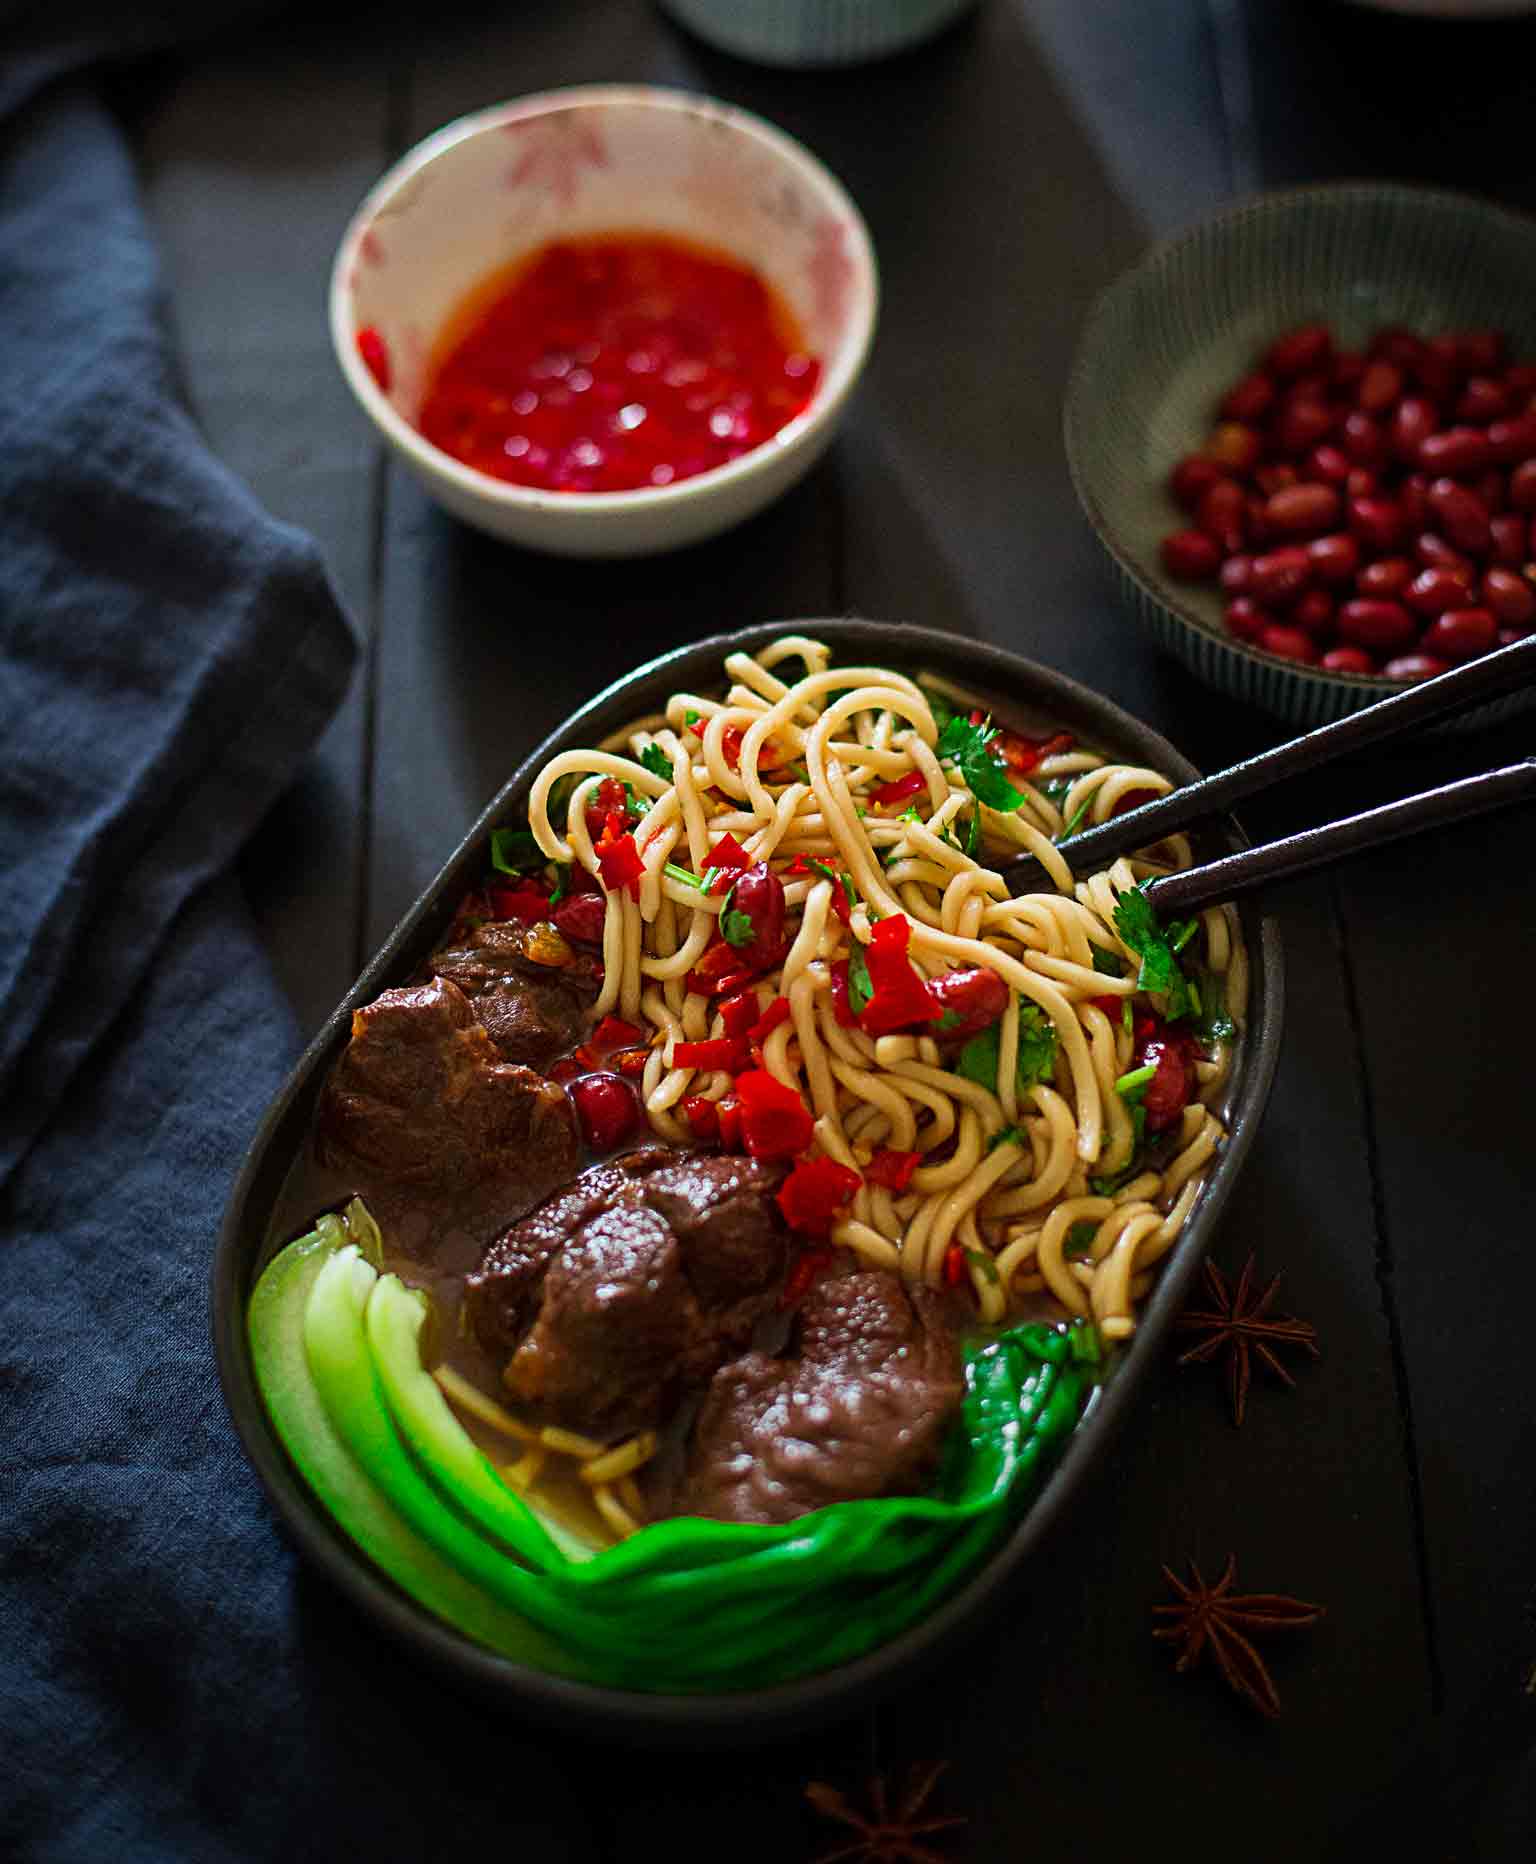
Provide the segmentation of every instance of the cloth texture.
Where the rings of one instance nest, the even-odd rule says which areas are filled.
[[[292,779],[346,690],[356,645],[311,542],[270,518],[207,451],[175,391],[153,252],[124,135],[93,89],[99,59],[142,52],[250,11],[249,7],[0,9],[0,1013],[0,1859],[176,1862],[346,1855],[428,1858],[495,1841],[506,1829],[492,1793],[443,1807],[467,1764],[477,1717],[372,1644],[347,1604],[297,1566],[246,1463],[218,1392],[210,1340],[208,1274],[221,1211],[245,1145],[299,1045],[230,866],[244,839]]]

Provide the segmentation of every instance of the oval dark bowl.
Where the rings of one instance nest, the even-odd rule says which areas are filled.
[[[843,1714],[942,1654],[974,1624],[1046,1536],[1110,1442],[1165,1341],[1250,1146],[1270,1088],[1279,1048],[1283,972],[1275,924],[1246,906],[1241,915],[1252,967],[1248,1022],[1234,1072],[1228,1141],[1178,1243],[1167,1259],[1133,1339],[1028,1510],[997,1552],[924,1622],[853,1663],[786,1685],[706,1695],[654,1695],[582,1684],[519,1665],[469,1641],[402,1593],[345,1538],[290,1462],[267,1417],[253,1377],[245,1324],[246,1304],[258,1272],[281,1239],[273,1230],[284,1180],[300,1155],[323,1078],[347,1038],[352,1009],[408,976],[445,931],[455,900],[484,873],[488,830],[518,813],[537,769],[559,750],[596,744],[680,689],[707,690],[718,682],[726,653],[759,648],[792,628],[825,639],[838,659],[941,674],[1008,710],[1045,713],[1094,743],[1190,782],[1198,773],[1163,738],[1116,706],[1074,681],[997,648],[931,630],[864,621],[771,623],[708,639],[658,658],[600,693],[528,756],[335,1010],[271,1105],[249,1150],[226,1211],[213,1268],[213,1321],[219,1375],[236,1427],[267,1492],[300,1547],[368,1617],[461,1687],[538,1716],[541,1723],[647,1742],[746,1742]],[[1194,841],[1214,855],[1244,844],[1236,825],[1224,824]]]

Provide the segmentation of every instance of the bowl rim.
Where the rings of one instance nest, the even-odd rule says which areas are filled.
[[[229,1197],[211,1266],[213,1341],[221,1391],[248,1457],[288,1533],[356,1605],[402,1639],[414,1654],[469,1693],[538,1713],[549,1725],[649,1744],[734,1744],[828,1720],[906,1679],[960,1638],[1041,1542],[1103,1455],[1154,1366],[1246,1157],[1269,1094],[1279,1052],[1283,1011],[1283,963],[1276,921],[1246,900],[1238,908],[1252,973],[1244,1047],[1234,1072],[1229,1135],[1195,1210],[1167,1259],[1123,1359],[1008,1536],[927,1618],[848,1664],[763,1689],[691,1694],[654,1694],[580,1682],[515,1662],[475,1643],[405,1594],[346,1537],[287,1457],[255,1386],[245,1322],[249,1289],[268,1256],[267,1237],[281,1184],[297,1153],[288,1142],[305,1131],[327,1065],[344,1040],[354,1008],[406,974],[431,948],[460,892],[483,870],[488,832],[524,799],[538,769],[561,748],[595,744],[655,706],[652,699],[719,667],[727,653],[756,650],[790,632],[825,639],[841,657],[869,651],[877,663],[937,672],[1023,706],[1058,707],[1080,727],[1187,782],[1198,773],[1159,733],[1089,687],[1005,649],[934,629],[843,618],[759,623],[674,648],[610,683],[530,750],[346,993],[277,1091],[248,1147]],[[1229,817],[1206,832],[1229,849],[1248,845]]]
[[[1348,674],[1270,654],[1223,632],[1148,577],[1127,552],[1088,484],[1079,434],[1082,411],[1089,399],[1095,340],[1121,295],[1174,263],[1186,247],[1215,235],[1225,235],[1262,214],[1293,212],[1321,202],[1340,205],[1377,199],[1474,214],[1492,224],[1503,223],[1536,246],[1536,216],[1463,191],[1364,178],[1345,179],[1249,193],[1153,242],[1135,263],[1120,273],[1096,294],[1083,324],[1062,400],[1062,430],[1069,474],[1080,505],[1102,546],[1144,599],[1233,658],[1283,673],[1324,690],[1353,694],[1363,703],[1409,689],[1413,682],[1390,679],[1381,674]]]
[[[835,421],[861,374],[873,342],[881,298],[878,263],[867,223],[844,183],[803,144],[761,116],[732,103],[680,87],[632,84],[588,84],[562,87],[510,99],[455,118],[414,145],[374,183],[350,219],[332,261],[328,298],[331,343],[344,377],[360,405],[390,441],[423,472],[449,481],[465,494],[513,512],[606,515],[662,511],[703,494],[750,479]],[[453,147],[510,123],[569,110],[617,105],[668,111],[722,124],[761,143],[828,199],[852,231],[853,261],[867,288],[856,309],[854,326],[831,369],[825,369],[808,405],[775,433],[735,459],[668,485],[599,492],[558,492],[499,480],[459,461],[431,442],[394,407],[358,354],[350,278],[363,235],[385,206],[409,181]]]

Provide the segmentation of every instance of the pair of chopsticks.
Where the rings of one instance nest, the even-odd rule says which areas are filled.
[[[1462,711],[1536,681],[1536,637],[1532,635],[1069,838],[1059,849],[1076,875],[1101,871],[1116,859],[1187,828],[1284,779],[1395,736],[1418,725]],[[1531,758],[1154,880],[1144,890],[1158,916],[1190,914],[1393,841],[1536,797],[1536,758]],[[1000,869],[1013,894],[1043,885],[1043,871],[1032,856]]]

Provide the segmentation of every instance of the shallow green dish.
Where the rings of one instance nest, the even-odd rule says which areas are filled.
[[[1302,725],[1324,724],[1400,689],[1402,684],[1379,677],[1336,674],[1286,661],[1234,640],[1224,629],[1219,590],[1175,581],[1162,570],[1157,551],[1163,535],[1188,523],[1165,489],[1171,466],[1205,442],[1219,398],[1281,331],[1300,322],[1325,319],[1345,346],[1361,342],[1383,324],[1402,324],[1427,333],[1481,325],[1504,329],[1517,356],[1536,358],[1536,220],[1460,195],[1374,183],[1346,183],[1258,196],[1158,246],[1102,293],[1091,311],[1075,358],[1064,407],[1065,444],[1074,485],[1134,614],[1158,642],[1208,684]],[[1478,711],[1479,723],[1523,703],[1518,697]]]

